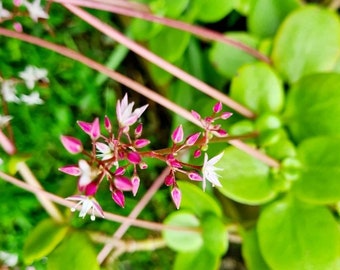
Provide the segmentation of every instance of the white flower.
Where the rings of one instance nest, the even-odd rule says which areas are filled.
[[[42,68],[38,68],[30,65],[26,67],[25,70],[19,73],[19,77],[23,79],[24,80],[27,87],[27,88],[32,89],[34,88],[35,82],[36,82],[40,80],[47,82],[48,82],[47,74],[47,70]]]
[[[2,95],[5,101],[8,102],[20,103],[20,99],[18,98],[16,94],[17,92],[15,85],[16,85],[14,81],[12,80],[5,80],[2,82],[1,91]]]
[[[207,180],[212,183],[213,186],[217,186],[221,187],[222,186],[218,179],[218,177],[220,177],[216,172],[216,171],[220,171],[223,170],[223,169],[215,167],[214,165],[222,158],[223,154],[223,152],[209,160],[208,161],[208,156],[205,152],[204,161],[204,163],[202,168],[203,178],[203,190],[205,190],[206,186],[206,180]]]
[[[0,20],[3,19],[9,18],[11,15],[11,14],[8,10],[4,9],[1,0],[0,3]]]
[[[132,112],[133,106],[134,106],[134,102],[128,103],[128,98],[126,93],[124,97],[121,102],[118,100],[116,108],[116,111],[119,124],[124,130],[124,132],[127,132],[129,127],[130,126],[134,124],[146,109],[148,106],[148,104],[136,109]]]
[[[106,160],[110,159],[114,156],[113,153],[113,147],[112,145],[108,145],[104,143],[98,142],[96,142],[96,148],[98,151],[97,157],[103,159],[101,160]]]
[[[29,95],[24,95],[23,93],[20,98],[22,102],[27,104],[28,105],[39,105],[44,103],[44,102],[40,97],[39,93],[37,92],[33,92]]]
[[[94,221],[95,219],[95,212],[99,215],[104,218],[104,214],[102,209],[98,202],[95,199],[95,198],[82,195],[75,195],[67,198],[65,199],[73,201],[78,201],[78,203],[73,207],[71,209],[72,212],[75,212],[78,206],[82,205],[79,215],[79,217],[84,218],[89,211],[91,211],[91,220]]]
[[[33,1],[35,2],[31,3],[26,0],[23,0],[22,3],[27,9],[29,13],[29,14],[33,21],[37,22],[39,18],[40,18],[46,19],[50,17],[48,15],[40,5],[41,0],[35,0]]]
[[[8,123],[13,117],[9,115],[1,115],[0,113],[0,128],[1,128],[5,127]]]
[[[78,185],[82,187],[87,186],[92,181],[93,173],[90,165],[84,160],[79,160],[78,164],[80,171],[80,176],[79,180]]]

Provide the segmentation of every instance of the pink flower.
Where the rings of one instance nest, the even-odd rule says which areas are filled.
[[[63,145],[68,152],[72,154],[77,154],[81,152],[82,152],[83,148],[82,144],[80,140],[76,138],[68,136],[61,136],[61,141]]]
[[[121,101],[118,100],[116,108],[117,117],[120,127],[124,130],[122,131],[127,132],[130,126],[134,124],[141,116],[148,106],[148,104],[136,109],[133,111],[134,102],[128,103],[128,97],[126,93],[124,97]]]
[[[176,187],[172,189],[171,193],[172,199],[177,209],[179,209],[181,201],[181,191]]]
[[[184,136],[183,129],[182,125],[179,125],[174,131],[172,134],[172,141],[176,144],[180,143],[183,139],[183,134]]]
[[[125,205],[125,198],[123,192],[119,190],[116,190],[112,192],[112,198],[119,206],[123,208]]]

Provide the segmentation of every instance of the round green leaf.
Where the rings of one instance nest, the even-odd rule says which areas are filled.
[[[234,147],[229,147],[225,149],[223,157],[216,166],[224,170],[218,173],[221,175],[220,181],[223,186],[218,188],[221,193],[230,198],[238,202],[253,205],[261,204],[271,200],[276,194],[271,180],[269,176],[269,168],[267,165],[246,153]]]
[[[156,54],[162,57],[168,61],[173,62],[181,58],[188,45],[190,38],[190,34],[173,28],[163,28],[157,35],[150,40],[149,45],[151,50]]]
[[[68,227],[58,224],[54,221],[50,219],[47,219],[42,221],[35,227],[33,231],[31,231],[26,241],[23,250],[24,263],[28,265],[31,264],[35,261],[40,259],[46,256],[52,252],[55,248],[64,238],[68,230]]]
[[[326,73],[324,74],[316,74],[304,77],[296,84],[292,88],[288,93],[286,110],[284,114],[285,121],[292,134],[293,138],[298,141],[302,141],[305,138],[322,135],[340,135],[340,125],[337,124],[340,118],[340,74],[334,73]]]
[[[207,213],[202,219],[203,239],[205,248],[211,252],[211,253],[219,255],[223,255],[226,251],[228,247],[228,235],[226,227],[222,221],[221,218],[211,213]]]
[[[182,252],[177,254],[174,265],[173,269],[176,270],[214,270],[218,269],[220,258],[220,256],[215,253],[212,253],[204,248],[202,248],[196,251],[188,252]]]
[[[328,209],[322,206],[313,206],[294,201],[285,200],[276,202],[264,209],[260,216],[257,229],[260,247],[265,260],[271,269],[280,270],[303,269],[338,269],[336,265],[340,252],[340,234],[337,223]]]
[[[268,37],[274,35],[276,31],[280,24],[287,14],[300,5],[298,0],[284,0],[286,1],[278,0],[258,0],[255,1],[249,14],[247,22],[250,32],[260,37]],[[265,16],[262,14],[266,14]]]
[[[232,81],[230,94],[233,99],[248,107],[255,112],[278,112],[282,110],[284,99],[284,95],[282,82],[270,67],[264,63],[254,63],[242,67],[238,71],[238,76],[234,77]]]
[[[211,63],[215,66],[217,71],[226,77],[231,78],[236,75],[237,70],[243,65],[249,63],[256,61],[256,59],[245,52],[235,47],[218,42],[214,42],[209,52],[209,59]],[[242,32],[235,32],[233,33],[228,33],[227,37],[234,39],[243,43],[251,47],[256,48],[259,42],[253,37],[246,33]]]
[[[197,15],[197,19],[203,22],[214,22],[218,21],[224,17],[232,10],[233,6],[233,2],[229,0],[213,0],[215,1],[207,0],[194,0],[198,2],[199,2],[201,8],[198,14]]]
[[[181,252],[197,250],[203,245],[203,239],[200,232],[196,231],[164,230],[163,233],[163,237],[169,247],[177,251]],[[166,225],[188,227],[195,228],[199,228],[200,223],[198,219],[194,215],[187,211],[181,210],[171,214],[166,218],[164,222]]]
[[[158,24],[141,19],[137,18],[136,18],[131,21],[131,23],[129,27],[131,34],[131,36],[135,39],[139,41],[147,41],[151,39],[160,32],[163,27],[161,24]]]
[[[222,215],[222,211],[220,205],[210,196],[200,188],[191,183],[186,182],[182,181],[178,181],[177,183],[181,191],[182,195],[181,208],[190,210],[199,217],[202,217],[206,213],[212,213],[219,217],[223,216]]]
[[[260,250],[256,228],[252,228],[252,229],[245,231],[242,236],[243,241],[242,246],[242,255],[245,260],[246,264],[248,270],[270,270],[269,266],[266,263]]]
[[[190,1],[188,0],[165,0],[164,3],[165,15],[168,17],[176,18],[180,16],[184,10],[188,7]]]
[[[294,190],[299,198],[314,203],[319,203],[326,204],[335,203],[340,200],[340,186],[339,182],[340,176],[340,160],[339,156],[340,150],[340,138],[329,138],[324,137],[320,138],[314,138],[306,140],[298,147],[298,157],[301,163],[302,169],[297,182],[294,185]]]
[[[273,46],[272,58],[275,66],[285,79],[293,83],[303,76],[320,71],[329,71],[334,67],[338,56],[340,52],[340,25],[338,17],[335,12],[315,6],[305,6],[292,13],[288,16],[279,29],[274,41]]]
[[[100,268],[96,258],[96,254],[93,249],[92,244],[86,234],[78,232],[73,232],[54,250],[52,254],[48,257],[47,270],[58,270],[62,269],[65,270],[84,269],[99,270]]]

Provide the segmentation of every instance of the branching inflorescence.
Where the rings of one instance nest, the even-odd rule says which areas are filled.
[[[193,181],[202,181],[205,190],[207,180],[214,186],[221,186],[216,171],[220,169],[214,166],[222,158],[223,153],[209,159],[207,153],[204,154],[204,165],[195,165],[181,161],[180,151],[194,149],[193,157],[198,159],[202,151],[206,151],[209,141],[215,136],[223,137],[228,135],[215,121],[220,119],[224,120],[233,115],[229,112],[222,112],[222,105],[220,101],[214,105],[212,115],[203,119],[197,112],[192,111],[193,116],[202,123],[204,131],[191,134],[184,141],[184,132],[181,124],[171,134],[172,146],[166,149],[152,150],[141,150],[151,143],[148,139],[142,138],[143,126],[139,119],[148,106],[148,104],[133,110],[134,102],[129,103],[127,93],[122,100],[118,100],[116,108],[118,127],[115,131],[109,118],[105,115],[104,122],[104,134],[101,130],[99,118],[94,119],[92,123],[81,121],[77,122],[80,128],[90,137],[92,145],[91,150],[86,150],[79,139],[69,136],[61,136],[62,143],[68,152],[72,154],[83,154],[83,158],[79,159],[78,164],[65,166],[59,169],[64,173],[78,177],[78,189],[81,194],[68,197],[69,200],[77,201],[82,207],[79,216],[84,217],[90,210],[93,221],[96,214],[103,217],[103,212],[95,197],[99,186],[105,178],[108,182],[113,201],[121,207],[125,207],[125,197],[124,192],[131,192],[135,196],[139,188],[140,183],[139,170],[144,170],[148,168],[145,158],[155,158],[165,163],[169,168],[170,173],[164,178],[164,185],[171,187],[171,196],[177,210],[180,206],[181,198],[181,192],[176,182],[176,172]],[[134,132],[131,132],[131,127],[135,125]],[[70,210],[75,211],[76,207]]]

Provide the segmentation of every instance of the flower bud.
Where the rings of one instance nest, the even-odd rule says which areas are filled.
[[[141,136],[143,129],[143,125],[141,122],[140,125],[139,123],[135,129],[135,137],[138,138]]]
[[[142,148],[149,144],[150,142],[149,140],[145,139],[137,139],[136,141],[135,139],[134,146],[137,148]]]
[[[125,197],[122,191],[118,190],[116,190],[112,192],[112,198],[115,202],[118,205],[123,208],[124,208],[125,204]]]
[[[92,124],[91,130],[91,134],[90,135],[92,140],[94,141],[98,140],[101,134],[100,135],[100,131],[99,118],[95,118],[95,119]]]
[[[172,186],[175,182],[175,178],[173,174],[174,173],[170,173],[170,174],[166,176],[164,180],[164,184],[167,186]]]
[[[136,175],[134,175],[131,180],[133,188],[132,186],[132,190],[133,196],[136,196],[137,193],[140,185],[140,178]]]
[[[104,125],[106,130],[110,133],[111,133],[112,129],[112,127],[110,119],[106,116],[105,115],[104,121]]]
[[[114,181],[114,183],[117,189],[124,191],[131,191],[133,188],[133,186],[129,178],[128,178],[124,176],[115,176]]]
[[[200,120],[201,118],[200,114],[193,110],[191,110],[191,113],[195,119]]]
[[[182,125],[179,125],[174,131],[172,134],[172,140],[175,144],[180,143],[183,139],[183,129]]]
[[[77,123],[82,130],[87,134],[91,136],[92,124],[93,123],[90,123],[82,121],[77,121]]]
[[[199,173],[195,172],[189,172],[188,175],[189,179],[193,180],[194,181],[202,181],[203,178],[202,177]]]
[[[130,163],[135,164],[139,164],[137,163],[141,162],[141,158],[139,154],[140,153],[134,152],[129,152],[127,155],[127,159],[128,159]]]
[[[181,191],[176,187],[172,189],[171,193],[172,199],[177,209],[179,209],[181,201]]]
[[[197,149],[194,151],[194,155],[193,153],[194,158],[197,158],[201,156],[201,150],[199,149]]]
[[[224,120],[229,118],[234,114],[230,112],[223,112],[221,115],[221,119],[225,119]]]
[[[195,133],[191,135],[187,138],[185,143],[187,146],[191,146],[195,144],[199,137],[201,133],[202,132],[197,132],[199,133]]]
[[[83,148],[82,144],[80,140],[76,138],[68,136],[61,136],[61,141],[63,145],[68,152],[72,154],[76,154],[80,153],[83,149]]]
[[[215,113],[219,113],[222,109],[222,104],[220,101],[216,103],[213,107],[214,114]]]
[[[75,176],[79,176],[81,173],[81,172],[78,166],[74,165],[69,165],[59,168],[59,172],[60,171],[67,174]]]

